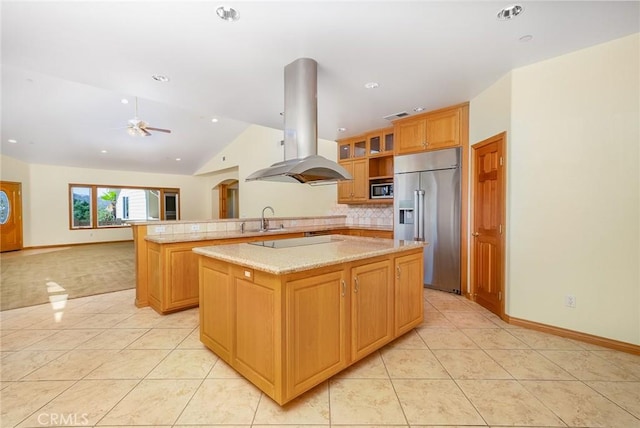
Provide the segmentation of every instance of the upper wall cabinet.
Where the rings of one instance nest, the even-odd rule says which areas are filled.
[[[338,203],[354,204],[373,203],[394,203],[391,195],[387,197],[374,197],[371,193],[371,184],[393,184],[393,168],[394,128],[385,128],[371,131],[362,135],[338,141],[338,159],[340,164],[352,174],[353,180],[338,183]]]
[[[367,154],[367,140],[365,136],[361,137],[358,137],[346,139],[339,142],[338,149],[338,158],[339,162],[347,161],[359,158],[364,158]]]
[[[388,155],[393,154],[394,144],[394,132],[393,128],[385,128],[387,129],[377,130],[366,135],[367,143],[367,150],[368,156]]]
[[[467,134],[468,124],[468,102],[459,105],[402,119],[394,122],[394,128],[396,139],[394,154],[400,155],[457,146],[461,144],[462,136]]]

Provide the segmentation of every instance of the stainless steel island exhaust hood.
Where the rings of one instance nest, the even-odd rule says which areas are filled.
[[[300,58],[285,67],[284,78],[285,87],[284,120],[284,161],[276,163],[267,168],[256,171],[247,177],[246,181],[264,180],[297,183],[320,184],[352,179],[351,175],[340,165],[321,156],[317,155],[317,64],[315,60],[308,58]]]

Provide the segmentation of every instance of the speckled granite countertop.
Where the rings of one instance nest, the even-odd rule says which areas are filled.
[[[326,225],[319,226],[297,226],[271,230],[267,232],[261,232],[254,230],[245,231],[244,233],[238,230],[228,231],[211,231],[199,233],[195,233],[148,235],[144,239],[148,241],[163,244],[182,242],[187,242],[211,240],[218,240],[247,237],[264,236],[267,240],[270,236],[282,234],[312,232],[338,230],[351,229],[360,230],[364,229],[368,230],[393,231],[393,227],[367,226]]]
[[[297,238],[274,241],[278,247],[262,246],[247,243],[202,247],[197,247],[192,250],[196,253],[216,259],[279,275],[290,273],[393,253],[413,249],[421,248],[426,244],[423,242],[357,237],[338,235],[327,235],[319,237]],[[297,246],[281,247],[287,245],[288,241]],[[268,241],[265,245],[272,245]]]

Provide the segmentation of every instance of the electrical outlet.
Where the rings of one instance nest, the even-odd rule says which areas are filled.
[[[191,227],[191,231],[199,231],[200,229],[200,225],[198,224],[192,224]]]
[[[565,298],[565,305],[566,307],[575,308],[576,306],[576,300],[575,296],[571,295],[566,295]]]
[[[165,226],[156,226],[155,228],[155,232],[158,233],[164,233],[166,230]]]

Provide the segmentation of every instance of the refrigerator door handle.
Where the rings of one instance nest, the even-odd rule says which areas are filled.
[[[413,240],[415,241],[419,240],[420,234],[420,225],[421,211],[419,203],[420,198],[419,197],[419,190],[414,190],[414,203],[413,222],[414,228],[413,235]]]
[[[418,241],[425,241],[425,213],[423,212],[425,205],[424,200],[425,194],[425,190],[418,190],[417,193],[418,193],[419,213],[418,221],[419,223],[419,230]]]

